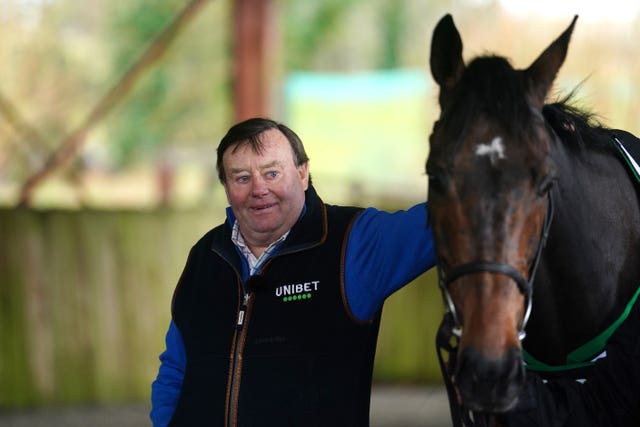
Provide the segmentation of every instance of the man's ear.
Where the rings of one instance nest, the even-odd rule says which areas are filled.
[[[308,189],[309,183],[309,163],[308,161],[297,167],[297,169],[305,191]]]

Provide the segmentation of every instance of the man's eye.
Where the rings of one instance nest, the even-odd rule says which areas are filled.
[[[245,183],[249,181],[249,177],[247,176],[241,176],[236,179],[236,182],[241,183]]]
[[[277,177],[278,175],[278,171],[269,171],[267,174],[268,177],[273,178]]]

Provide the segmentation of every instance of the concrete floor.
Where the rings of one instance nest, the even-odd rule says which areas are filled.
[[[451,427],[446,391],[440,387],[375,386],[372,393],[371,408],[371,427]],[[86,406],[54,409],[39,409],[27,411],[8,411],[0,412],[0,427],[138,427],[151,425],[148,416],[149,408],[146,404],[102,407],[90,407]]]

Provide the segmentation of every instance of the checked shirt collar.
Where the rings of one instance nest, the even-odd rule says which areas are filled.
[[[261,255],[257,257],[253,254],[247,245],[240,231],[239,226],[237,221],[234,222],[232,230],[231,240],[244,256],[247,261],[249,268],[249,274],[253,276],[258,269],[271,255],[286,238],[291,230],[288,231],[275,241],[269,245]]]

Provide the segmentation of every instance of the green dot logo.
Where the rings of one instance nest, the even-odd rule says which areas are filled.
[[[310,299],[312,298],[312,293],[305,293],[301,294],[282,297],[282,302],[298,301]]]

